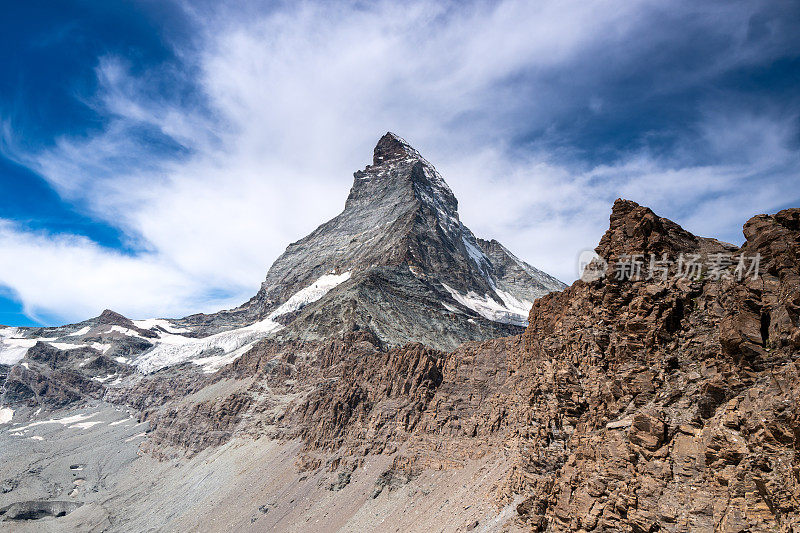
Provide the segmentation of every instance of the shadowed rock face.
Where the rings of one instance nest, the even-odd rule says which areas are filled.
[[[36,520],[48,517],[60,517],[68,514],[81,506],[81,503],[65,501],[28,501],[15,503],[0,509],[0,516],[9,521],[19,521]]]

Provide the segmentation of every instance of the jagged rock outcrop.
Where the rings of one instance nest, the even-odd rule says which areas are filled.
[[[745,226],[746,244],[736,253],[761,254],[761,272],[743,279],[689,279],[670,276],[665,280],[618,280],[613,276],[591,283],[577,282],[565,292],[535,302],[526,334],[524,366],[535,375],[542,370],[552,377],[552,385],[538,384],[538,391],[548,393],[556,407],[545,435],[530,440],[533,462],[521,462],[519,479],[509,489],[532,494],[520,506],[521,517],[536,529],[558,530],[705,531],[790,531],[800,522],[797,447],[800,434],[800,411],[796,400],[800,385],[796,346],[791,343],[798,330],[797,314],[800,237],[797,209],[752,219]],[[692,236],[674,224],[631,202],[617,201],[609,228],[596,252],[611,264],[623,254],[730,253],[732,247]],[[555,442],[560,442],[556,463],[544,471],[539,460]],[[767,318],[776,313],[783,318],[777,327]]]

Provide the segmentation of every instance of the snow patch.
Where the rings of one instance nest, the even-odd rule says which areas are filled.
[[[476,264],[483,271],[485,261],[487,263],[487,258],[483,253],[477,246],[473,244],[464,236],[462,236],[462,240],[464,244],[469,256]]]
[[[496,289],[496,293],[501,299],[502,303],[496,301],[488,295],[480,296],[471,290],[465,296],[442,282],[443,287],[447,290],[456,301],[487,319],[497,322],[523,326],[527,326],[527,318],[532,303],[518,299],[509,293]]]
[[[170,333],[178,334],[190,332],[191,330],[187,328],[176,327],[167,320],[163,319],[145,319],[141,320],[137,320],[133,321],[135,326],[141,329],[152,329],[156,327],[159,327]]]
[[[470,258],[471,258],[476,265],[483,276],[488,282],[493,289],[496,289],[496,283],[490,273],[490,264],[489,260],[480,248],[478,247],[474,237],[468,229],[462,225],[462,241]]]
[[[87,346],[84,344],[78,344],[59,342],[46,342],[51,346],[56,349],[65,351],[79,348]]]
[[[17,432],[23,432],[33,427],[49,424],[58,423],[66,426],[78,423],[95,416],[96,412],[92,414],[79,414],[59,419],[53,419],[42,421],[34,422],[25,426],[14,429]]]
[[[6,424],[12,421],[14,411],[13,409],[6,407],[0,409],[0,424]]]
[[[101,421],[92,421],[88,422],[83,422],[72,425],[69,426],[70,429],[87,429],[102,423]]]
[[[117,325],[111,325],[109,332],[117,332],[123,334],[127,336],[133,336],[140,337],[139,333],[133,330]]]
[[[189,361],[202,367],[204,372],[211,373],[241,357],[259,340],[281,329],[282,325],[274,321],[276,317],[296,311],[320,299],[332,289],[350,278],[350,271],[337,275],[332,273],[321,276],[318,280],[293,295],[263,320],[250,325],[202,338],[192,338],[173,333],[161,334],[154,348],[138,357],[133,363],[142,373],[150,373],[165,367]],[[139,324],[164,326],[165,321],[152,319],[148,321],[138,321]]]
[[[104,354],[106,352],[113,347],[109,344],[103,344],[96,342],[94,342],[89,346],[99,351]]]
[[[527,318],[533,305],[531,301],[519,299],[510,293],[495,287],[495,292],[502,300],[506,308],[510,310],[514,313],[523,317],[523,323],[522,325],[527,326]]]
[[[65,336],[81,336],[86,334],[91,330],[91,326],[85,326],[79,330],[74,332],[67,335]]]
[[[29,349],[36,344],[37,339],[24,338],[20,336],[19,328],[0,328],[0,364],[12,365],[16,363],[24,357]]]
[[[273,319],[279,316],[294,312],[320,299],[331,290],[351,277],[350,271],[338,275],[332,274],[327,274],[322,276],[316,281],[309,286],[297,292],[270,314],[268,318]]]
[[[453,306],[452,306],[445,302],[441,302],[443,307],[447,310],[454,313],[459,313],[459,310]]]
[[[143,354],[134,361],[134,365],[143,373],[151,373],[162,368],[189,361],[204,366],[204,370],[211,371],[224,355],[231,355],[240,356],[258,340],[271,333],[283,327],[270,319],[266,319],[248,326],[223,332],[203,338],[191,338],[180,335],[167,334],[161,335],[159,341],[153,349]]]

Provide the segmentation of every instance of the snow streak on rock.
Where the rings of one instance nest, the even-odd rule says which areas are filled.
[[[498,302],[488,295],[481,296],[470,290],[465,296],[443,282],[443,286],[457,302],[484,317],[492,321],[523,326],[527,326],[527,316],[533,303],[517,299],[513,295],[499,289],[495,289],[495,293],[501,298],[502,303]]]
[[[201,366],[207,372],[212,372],[234,361],[248,350],[259,340],[280,330],[283,326],[272,319],[300,310],[305,306],[320,299],[332,289],[350,278],[350,271],[338,275],[328,274],[321,276],[318,280],[294,294],[265,319],[245,327],[230,330],[202,338],[191,338],[179,334],[161,333],[155,347],[134,361],[135,366],[145,373],[150,373],[162,368],[188,361]]]
[[[307,305],[320,299],[333,288],[349,279],[351,275],[350,271],[337,275],[332,273],[321,276],[318,280],[311,285],[301,290],[296,293],[269,315],[270,320],[279,316],[294,312],[301,309]]]

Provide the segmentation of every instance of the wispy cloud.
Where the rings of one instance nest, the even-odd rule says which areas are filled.
[[[60,136],[49,147],[31,150],[9,125],[4,133],[4,153],[43,176],[64,197],[125,232],[134,254],[105,249],[83,238],[32,233],[12,223],[0,224],[0,248],[19,258],[0,264],[0,283],[14,288],[31,314],[44,311],[69,319],[83,318],[109,306],[132,316],[177,315],[226,305],[249,297],[283,248],[341,210],[353,171],[366,165],[376,139],[388,129],[403,135],[438,166],[461,200],[462,219],[479,235],[499,239],[522,257],[568,281],[574,278],[577,251],[594,246],[605,228],[611,200],[622,195],[646,204],[697,231],[729,239],[750,213],[774,209],[792,200],[785,191],[800,168],[795,144],[798,117],[781,107],[745,106],[736,93],[715,84],[722,75],[755,65],[768,65],[791,54],[795,44],[784,19],[771,5],[748,2],[707,4],[612,1],[505,3],[300,3],[243,12],[212,6],[185,8],[196,32],[193,41],[175,44],[181,67],[160,65],[135,75],[128,58],[110,55],[97,58],[97,92],[79,97],[106,120],[101,131]]]

